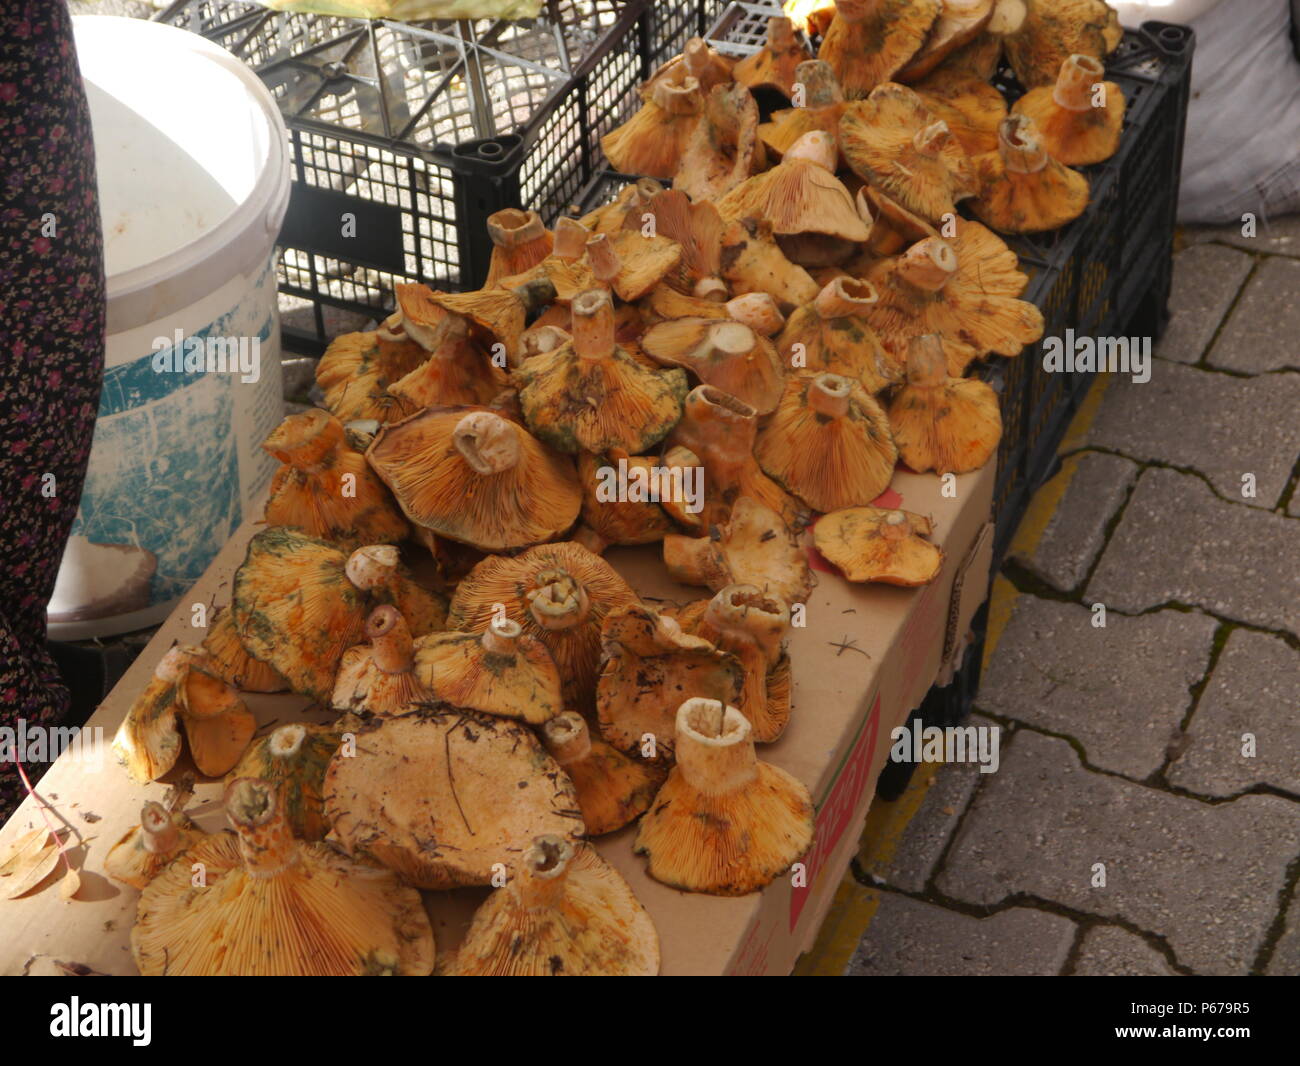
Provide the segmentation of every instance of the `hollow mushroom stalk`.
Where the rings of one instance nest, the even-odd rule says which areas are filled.
[[[601,138],[601,147],[613,166],[621,172],[644,175],[652,178],[671,179],[677,170],[686,145],[700,118],[703,101],[699,81],[682,71],[659,80],[650,90],[650,96],[630,120]]]
[[[352,646],[343,655],[330,699],[330,706],[342,712],[388,715],[403,713],[419,703],[433,698],[433,693],[414,671],[414,641],[406,621],[397,609],[389,605],[381,605],[373,610],[367,620],[364,632],[369,644]]]
[[[713,700],[688,698],[677,711],[676,763],[650,811],[643,817],[633,849],[647,857],[649,876],[678,889],[736,897],[761,889],[804,854],[812,843],[814,810],[807,788],[787,772],[756,758],[749,721],[737,709]]]
[[[1126,100],[1119,85],[1105,80],[1105,69],[1099,59],[1076,53],[1063,62],[1055,85],[1032,89],[1017,101],[1012,110],[1028,117],[1037,129],[1043,146],[1051,157],[1066,166],[1083,166],[1104,162],[1119,149]]]
[[[110,850],[105,859],[105,872],[115,880],[141,890],[177,855],[204,836],[182,810],[194,791],[192,775],[169,790],[163,802],[149,801],[144,804],[139,824],[131,828]]]
[[[588,845],[546,835],[536,837],[512,866],[510,881],[491,895],[475,915],[463,944],[444,972],[451,976],[654,976],[660,966],[658,938],[650,918],[621,876]]]
[[[548,721],[564,708],[560,673],[542,641],[524,632],[522,625],[511,617],[494,617],[481,634],[453,632],[431,635],[421,640],[415,651],[415,673],[440,701],[456,707],[505,718],[519,719],[535,726]]]
[[[494,245],[485,287],[493,287],[504,277],[521,273],[538,264],[551,253],[554,240],[536,211],[508,208],[489,215],[487,221],[488,236]]]
[[[998,126],[998,152],[980,156],[974,165],[983,190],[971,202],[971,211],[982,221],[999,232],[1012,234],[1041,232],[1056,229],[1079,217],[1088,205],[1090,193],[1087,178],[1052,157],[1039,134],[1033,120],[1026,114],[1017,112],[1010,115]]]
[[[566,711],[547,722],[543,728],[543,740],[548,750],[574,783],[588,836],[596,836],[615,831],[632,822],[648,809],[662,780],[662,775],[654,764],[622,753],[600,738],[592,736],[586,720],[577,712]]]
[[[522,385],[519,395],[522,412],[530,430],[543,441],[562,452],[588,451],[599,455],[618,447],[632,454],[646,454],[667,434],[680,416],[687,383],[682,369],[652,370],[640,364],[616,344],[614,308],[608,291],[592,290],[575,298],[572,304],[572,343],[552,352],[532,358],[517,374]]]
[[[797,310],[791,315],[776,342],[786,367],[796,376],[829,372],[855,380],[871,395],[897,383],[901,376],[885,352],[867,317],[879,300],[878,292],[870,282],[838,276],[827,283],[812,303]]]
[[[286,976],[429,975],[434,965],[434,936],[418,892],[384,870],[357,865],[323,844],[295,841],[274,787],[262,780],[239,778],[227,786],[224,803],[235,834],[218,834],[205,838],[164,869],[143,891],[131,937],[132,951],[141,973],[147,976]],[[195,887],[192,880],[201,869],[204,887]]]

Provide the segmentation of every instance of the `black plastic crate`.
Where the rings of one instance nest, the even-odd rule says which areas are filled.
[[[475,288],[486,277],[491,251],[484,219],[503,207],[528,204],[549,220],[569,207],[598,164],[600,138],[634,111],[648,58],[644,50],[653,15],[648,0],[548,0],[543,17],[528,20],[370,21],[271,12],[251,4],[204,0],[180,0],[157,17],[215,40],[251,66],[275,95],[288,129],[294,185],[278,251],[279,288],[312,308],[313,328],[283,330],[291,348],[319,352],[328,340],[323,311],[329,306],[379,319],[389,312],[394,284],[417,280],[445,290]]]

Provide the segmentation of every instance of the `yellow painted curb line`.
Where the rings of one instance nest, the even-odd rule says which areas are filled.
[[[856,883],[850,872],[840,884],[813,948],[800,958],[793,971],[795,976],[841,976],[875,914],[880,901],[880,893]]]

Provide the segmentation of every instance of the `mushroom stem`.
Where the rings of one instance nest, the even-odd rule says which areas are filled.
[[[377,669],[387,674],[404,674],[412,671],[414,660],[413,639],[406,621],[397,609],[389,605],[383,605],[373,610],[367,621],[365,632],[371,644],[371,653]]]
[[[1062,108],[1076,112],[1086,112],[1092,109],[1092,98],[1094,86],[1104,78],[1104,67],[1096,58],[1083,54],[1073,54],[1063,61],[1053,92],[1053,99]]]
[[[780,655],[780,642],[789,621],[789,610],[783,603],[765,595],[754,585],[734,584],[725,587],[714,596],[706,609],[698,635],[720,646],[717,636],[730,635],[760,648],[769,666],[775,664]]]
[[[267,437],[261,447],[280,461],[308,473],[318,473],[332,464],[344,440],[343,424],[324,410],[314,409],[287,418]]]
[[[913,144],[918,152],[936,158],[944,144],[951,142],[952,138],[948,125],[944,120],[938,120],[916,131],[913,137]]]
[[[153,854],[167,855],[177,850],[180,842],[179,830],[167,809],[157,802],[151,801],[145,804],[142,810],[140,827],[143,849]]]
[[[768,50],[774,53],[779,53],[789,51],[796,46],[793,20],[783,16],[769,18],[767,30],[767,44]]]
[[[912,532],[910,523],[903,511],[894,511],[885,517],[880,527],[880,536],[887,541],[895,542],[903,540]]]
[[[547,325],[532,328],[523,334],[523,349],[525,357],[541,354],[556,350],[572,340],[571,335],[562,328],[552,325]]]
[[[391,580],[397,567],[399,558],[398,548],[391,545],[370,545],[358,549],[350,555],[345,566],[345,573],[349,581],[360,590],[367,591],[377,587]]]
[[[807,396],[809,407],[818,414],[832,419],[845,417],[848,413],[852,383],[850,379],[835,374],[823,373],[814,378],[808,389]]]
[[[899,275],[907,282],[926,291],[939,291],[956,272],[958,266],[956,253],[953,247],[938,237],[930,237],[917,242],[903,254],[898,264]]]
[[[739,322],[723,320],[710,327],[707,337],[708,353],[706,357],[721,360],[741,358],[753,350],[757,342],[755,335],[749,327]]]
[[[578,295],[572,300],[571,313],[574,349],[581,359],[604,360],[611,356],[615,347],[615,317],[611,298],[606,290],[595,289]]]
[[[751,736],[751,725],[741,712],[716,700],[692,698],[680,705],[676,719],[676,765],[688,785],[702,794],[719,795],[743,789],[757,778],[757,761]]]
[[[987,30],[991,36],[1003,37],[1011,35],[1019,31],[1027,16],[1027,8],[1025,0],[998,0],[993,13],[987,26]]]
[[[464,416],[457,424],[453,432],[453,445],[475,473],[486,476],[497,474],[513,469],[519,462],[521,452],[518,432],[512,423],[498,415],[487,411],[479,411]]]
[[[834,136],[824,130],[813,130],[802,135],[791,145],[782,158],[783,164],[803,160],[833,173],[838,159],[838,149]]]
[[[587,241],[592,235],[578,220],[562,216],[555,224],[552,254],[557,258],[568,261],[578,260],[584,253]]]
[[[519,874],[511,883],[515,894],[521,905],[528,910],[552,910],[561,903],[565,895],[567,867],[574,854],[574,847],[560,836],[545,835],[534,838],[532,844],[524,853]]]
[[[731,299],[726,302],[727,312],[732,319],[742,323],[761,335],[771,336],[779,332],[786,322],[772,295],[764,292],[751,292]]]
[[[503,617],[496,617],[489,625],[481,637],[481,644],[486,652],[509,657],[515,653],[518,638],[522,635],[522,626],[516,621]]]
[[[830,106],[843,101],[843,95],[832,67],[825,60],[806,60],[796,67],[795,83],[804,85],[804,106],[813,108]]]
[[[715,276],[700,278],[693,287],[693,295],[698,298],[715,302],[725,302],[728,297],[728,288],[724,280]]]
[[[683,54],[685,65],[698,80],[700,75],[707,71],[710,63],[709,47],[701,37],[692,37],[687,43],[684,49]]]
[[[864,315],[878,300],[878,294],[874,286],[868,282],[841,276],[831,281],[821,290],[813,304],[820,319],[827,320]]]
[[[537,587],[528,596],[530,613],[538,625],[550,631],[569,629],[582,623],[588,615],[590,603],[585,589],[575,578],[562,569],[543,570],[536,578]]]
[[[1047,150],[1042,146],[1033,122],[1028,116],[1020,113],[1013,113],[1001,122],[998,129],[998,147],[1007,172],[1029,174],[1039,172],[1046,166],[1049,156]]]
[[[549,752],[561,766],[579,762],[588,757],[591,751],[591,740],[589,727],[581,715],[572,711],[566,711],[544,724],[543,729],[544,739]]]
[[[543,237],[546,231],[541,219],[535,211],[507,208],[489,215],[486,223],[489,236],[495,246],[506,248],[515,248]]]
[[[299,752],[308,732],[304,725],[294,723],[279,727],[271,735],[268,741],[268,751],[270,755],[279,758],[292,758]]]
[[[702,103],[698,80],[691,76],[684,76],[678,84],[666,79],[659,82],[652,88],[651,97],[654,103],[669,114],[682,115],[694,114],[700,110]]]
[[[237,778],[226,789],[224,801],[228,818],[238,834],[240,851],[248,875],[253,878],[268,878],[280,873],[299,860],[299,852],[289,824],[283,812],[278,794],[273,785],[260,778]]]
[[[931,333],[913,338],[909,344],[906,371],[909,385],[920,387],[936,387],[944,384],[947,378],[947,363],[941,334]]]
[[[611,238],[607,234],[601,233],[589,238],[586,244],[586,251],[593,275],[603,283],[612,284],[622,268],[622,263]]]

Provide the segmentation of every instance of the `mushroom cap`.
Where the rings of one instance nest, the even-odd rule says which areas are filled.
[[[241,836],[224,833],[207,836],[163,869],[143,891],[131,937],[132,952],[141,973],[147,976],[335,976],[377,974],[429,975],[434,965],[434,937],[418,891],[403,885],[391,872],[356,864],[323,844],[279,840],[289,857],[282,868],[269,875],[248,869],[240,843],[270,829],[288,837],[281,817],[273,807],[259,824],[235,825]],[[205,888],[193,886],[194,869],[202,868]]]
[[[864,97],[877,86],[890,80],[920,51],[943,8],[941,0],[839,0],[836,15],[825,32],[819,53],[820,57],[831,65],[839,79],[845,96],[851,99]]]
[[[1118,150],[1126,104],[1123,92],[1118,84],[1104,80],[1104,69],[1099,61],[1076,55],[1065,60],[1056,86],[1042,86],[1030,90],[1014,104],[1012,111],[1026,115],[1033,123],[1045,148],[1054,159],[1066,166],[1084,166],[1104,162]],[[1082,90],[1090,103],[1083,109],[1067,107],[1060,102],[1060,89],[1072,79],[1083,79]],[[1092,106],[1088,78],[1095,79],[1089,84],[1102,86],[1103,107]],[[995,143],[986,150],[997,149]]]
[[[233,612],[226,607],[217,610],[212,617],[202,647],[211,670],[228,683],[245,692],[271,693],[283,691],[288,687],[286,681],[270,666],[250,656],[241,643],[234,622]]]
[[[523,632],[520,623],[507,619],[497,619],[482,633],[449,632],[425,636],[415,646],[414,671],[421,681],[445,704],[490,715],[521,720],[535,726],[547,721],[563,710],[562,684],[557,666],[540,640]]]
[[[770,413],[778,403],[784,383],[784,373],[774,345],[744,324],[726,319],[684,318],[664,322],[651,327],[641,338],[641,349],[660,364],[688,368],[700,382],[716,387],[753,407],[761,415]]]
[[[237,632],[248,653],[275,668],[294,690],[321,701],[328,699],[343,652],[359,642],[368,612],[374,602],[393,602],[411,622],[412,631],[420,635],[440,623],[445,610],[433,594],[414,583],[397,561],[396,549],[384,545],[361,549],[350,557],[335,546],[282,526],[261,531],[251,539],[244,562],[235,573],[232,612]],[[372,568],[374,586],[365,592],[349,579],[349,562],[367,551],[392,557],[392,565],[385,562]]]
[[[659,939],[649,916],[623,878],[586,843],[571,844],[553,837],[539,837],[511,866],[511,879],[489,897],[476,912],[464,941],[445,972],[453,976],[655,976],[660,971]]]
[[[645,215],[651,216],[654,221],[655,233],[676,243],[682,251],[676,284],[683,291],[689,291],[699,279],[715,276],[719,273],[722,223],[716,207],[709,201],[693,202],[681,189],[661,190],[648,200],[641,212],[629,215],[626,225],[629,231],[640,233],[645,225]]]
[[[807,788],[786,771],[755,758],[748,720],[735,708],[710,700],[692,699],[683,703],[676,717],[678,761],[639,827],[633,851],[646,856],[649,876],[674,888],[723,896],[742,896],[766,886],[807,851],[813,839],[814,809]]]
[[[1003,430],[998,397],[991,387],[979,379],[948,377],[941,343],[935,337],[917,338],[909,355],[909,380],[892,399],[889,408],[889,422],[902,460],[916,472],[963,473],[981,468],[995,454]]]
[[[401,874],[407,882],[426,889],[490,883],[493,866],[540,834],[549,833],[571,840],[584,832],[576,795],[569,780],[527,727],[507,719],[431,704],[406,714],[374,719],[360,727],[354,756],[335,755],[325,778],[325,809],[333,824],[332,836],[353,856],[369,858]]]
[[[824,512],[871,502],[888,487],[898,457],[884,411],[856,380],[831,374],[791,379],[776,411],[758,439],[755,454],[764,471],[815,510]]]
[[[1041,337],[1044,327],[1042,312],[1033,304],[1019,299],[1029,280],[1019,269],[1019,259],[998,236],[980,223],[957,219],[955,236],[947,245],[953,254],[942,256],[952,269],[947,279],[935,290],[922,289],[908,280],[906,256],[881,260],[866,276],[875,286],[880,299],[866,314],[887,353],[898,367],[904,367],[911,338],[929,333],[941,334],[948,355],[950,373],[960,374],[968,362],[990,352],[1010,357]],[[909,250],[908,256],[924,250],[924,241]]]
[[[935,118],[915,91],[895,83],[885,83],[874,89],[868,99],[852,103],[844,110],[839,127],[841,150],[855,173],[909,210],[936,224],[946,214],[956,214],[955,201],[974,195],[979,190],[968,157],[945,123]]]
[[[309,842],[324,839],[329,827],[323,813],[323,787],[326,770],[339,745],[340,733],[335,727],[308,723],[293,723],[284,725],[253,741],[226,779],[228,783],[239,778],[257,778],[268,782],[276,788],[280,796],[285,816],[295,837]]]
[[[448,310],[439,301],[439,297],[447,295],[422,283],[395,283],[394,294],[398,308],[397,315],[402,333],[418,343],[427,350],[431,350],[435,345],[439,327],[448,316]]]
[[[931,524],[927,518],[909,512],[870,507],[854,507],[822,516],[814,528],[815,547],[831,562],[839,568],[847,580],[855,582],[873,582],[911,587],[927,584],[939,575],[943,561],[943,551],[925,539],[931,532]]]
[[[419,366],[428,356],[428,352],[410,338],[387,339],[378,331],[345,333],[332,340],[315,368],[316,382],[323,392],[325,406],[342,421],[386,418],[394,401],[387,391],[390,385]]]
[[[982,187],[981,193],[971,201],[971,211],[983,222],[1002,233],[1014,234],[1043,232],[1056,229],[1079,217],[1088,207],[1090,190],[1087,178],[1049,155],[1029,115],[1015,111],[999,126],[999,150],[975,159],[975,170]]]
[[[414,671],[414,642],[409,626],[400,611],[391,605],[382,605],[371,611],[364,630],[370,643],[353,646],[344,653],[335,680],[329,706],[339,711],[372,715],[393,715],[413,709],[416,704],[433,700],[433,693]]]
[[[785,604],[763,594],[754,586],[738,584],[724,587],[709,601],[697,601],[678,613],[678,619],[684,629],[735,655],[741,662],[745,672],[744,684],[736,706],[750,722],[755,743],[766,743],[778,739],[788,723],[791,710],[788,685],[789,658],[781,652],[781,640],[789,624],[789,610]]]
[[[613,832],[634,821],[649,808],[664,777],[660,764],[622,753],[599,737],[593,737],[585,719],[575,711],[566,711],[545,724],[542,737],[547,748],[574,784],[589,838]]]
[[[981,154],[996,150],[998,125],[1007,115],[1006,100],[997,88],[975,74],[944,67],[912,86],[930,113],[947,124],[953,135],[971,160]]]
[[[1007,60],[1021,85],[1027,89],[1053,84],[1063,62],[1072,54],[1083,54],[1099,60],[1113,50],[1122,34],[1114,10],[1103,0],[1019,0],[1025,11],[1023,19],[1015,29],[1003,37],[1003,46]]]
[[[636,361],[629,353],[613,343],[612,328],[608,353],[603,358],[587,358],[579,353],[577,341],[530,359],[517,375],[522,384],[519,395],[524,417],[533,433],[557,450],[570,453],[585,450],[599,455],[617,447],[635,455],[647,452],[666,436],[681,415],[681,402],[688,388],[683,370],[651,370]]]
[[[618,271],[612,280],[612,288],[619,299],[628,302],[639,300],[677,270],[682,260],[683,248],[668,235],[658,233],[647,235],[637,230],[624,229],[612,235],[597,235],[592,241],[609,241],[618,262]]]
[[[858,194],[859,212],[869,214],[873,220],[871,226],[870,251],[881,256],[895,254],[928,237],[939,237],[938,231],[928,222],[869,185],[863,185]]]
[[[601,138],[601,147],[613,167],[622,173],[643,175],[654,178],[671,179],[677,170],[690,137],[701,118],[703,100],[698,81],[682,70],[671,73],[651,89],[651,95],[628,121]]]
[[[421,364],[389,386],[388,392],[393,402],[382,422],[396,421],[425,407],[487,403],[501,390],[503,370],[495,369],[490,360],[469,337],[467,320],[455,318],[454,323],[443,328],[440,341],[431,355]]]
[[[721,217],[728,222],[748,218],[760,218],[769,221],[775,235],[820,234],[853,242],[867,240],[869,230],[858,215],[851,196],[823,159],[813,160],[800,155],[801,149],[828,157],[833,168],[835,157],[835,141],[831,134],[819,130],[804,134],[786,153],[784,159],[773,168],[746,180],[726,194],[718,204]]]
[[[193,777],[170,789],[163,803],[151,801],[144,804],[140,822],[122,836],[105,857],[104,870],[112,879],[141,890],[169,863],[180,853],[190,847],[205,835],[182,810],[192,794]]]
[[[816,300],[796,310],[787,320],[777,341],[777,348],[790,371],[800,376],[828,372],[854,379],[871,395],[899,382],[901,375],[884,351],[879,339],[865,315],[878,298],[871,283],[851,278],[837,278],[826,285]],[[795,365],[796,355],[801,356],[802,366]]]
[[[735,81],[751,89],[769,89],[782,93],[788,97],[792,94],[798,65],[809,57],[804,45],[797,35],[790,19],[782,15],[769,18],[767,36],[764,46],[740,60],[732,67]]]
[[[208,777],[222,777],[236,764],[248,746],[256,729],[256,721],[234,689],[209,669],[204,658],[200,654],[191,659],[178,685],[177,702],[191,756],[199,772]]]
[[[485,289],[498,284],[502,278],[521,273],[540,263],[550,253],[554,243],[553,235],[546,228],[536,211],[508,208],[488,215],[487,228],[493,247]]]
[[[526,327],[528,307],[515,290],[485,288],[479,291],[431,294],[431,298],[441,308],[468,319],[479,332],[488,346],[499,344],[503,346],[503,353],[510,365],[514,365],[518,357],[520,337]]]
[[[658,486],[657,477],[662,477],[661,469],[667,465],[654,457],[638,456],[599,457],[583,452],[578,459],[579,476],[583,487],[582,517],[584,522],[607,543],[625,545],[654,543],[675,528],[665,509],[656,500],[603,499],[609,476],[604,470],[617,474],[619,459],[626,463],[628,486],[639,476],[648,485]]]
[[[262,448],[285,464],[275,474],[264,514],[267,524],[292,527],[350,550],[365,544],[396,542],[406,539],[410,531],[384,486],[366,464],[364,457],[347,444],[343,424],[327,411],[317,408],[287,417],[263,443]]]
[[[707,586],[715,592],[730,584],[750,584],[787,605],[802,601],[811,588],[811,574],[803,551],[789,527],[778,513],[749,496],[741,496],[735,501],[728,521],[707,537],[691,537],[672,534],[664,538],[664,561],[671,576],[682,583]]]
[[[571,462],[543,445],[519,425],[483,407],[430,408],[380,429],[365,457],[394,495],[410,521],[443,536],[490,552],[523,547],[555,538],[574,524],[581,506],[581,489]]]
[[[991,20],[997,0],[942,0],[942,8],[920,49],[897,73],[897,80],[905,82],[914,82],[934,70],[951,53],[975,39]]]
[[[740,695],[744,671],[738,659],[703,639],[684,633],[674,619],[644,604],[633,604],[610,613],[602,629],[603,664],[597,687],[597,710],[602,737],[616,748],[633,754],[641,749],[646,734],[653,734],[657,758],[669,758],[674,750],[676,710],[683,700],[696,695],[733,703]]]
[[[720,54],[699,37],[692,37],[687,43],[682,53],[667,61],[656,70],[640,90],[643,99],[652,98],[655,85],[664,80],[678,80],[687,73],[696,78],[703,92],[708,93],[715,85],[724,85],[733,81],[732,69],[734,65],[733,60]]]
[[[504,616],[521,624],[525,632],[545,644],[560,672],[567,706],[587,707],[591,704],[600,658],[600,627],[609,611],[638,601],[635,593],[608,563],[582,546],[570,541],[538,546],[513,557],[491,556],[479,562],[457,587],[448,616],[449,628],[480,633],[498,613],[497,604],[503,605]],[[576,593],[572,611],[552,608],[551,603],[538,602],[567,589]]]
[[[759,108],[749,90],[741,83],[715,86],[705,98],[702,115],[683,151],[674,179],[674,188],[698,201],[712,200],[723,195],[759,169],[764,161],[763,147],[758,138]]]
[[[724,228],[720,256],[722,276],[729,282],[735,295],[759,292],[770,294],[784,312],[814,299],[818,290],[817,284],[805,270],[788,259],[777,243],[770,223],[755,216],[728,222]]]
[[[200,649],[178,645],[168,651],[155,669],[153,676],[127,712],[115,735],[112,747],[113,754],[132,780],[139,784],[146,784],[164,775],[175,765],[181,751],[181,739],[177,724],[179,686],[190,658],[202,654]]]

